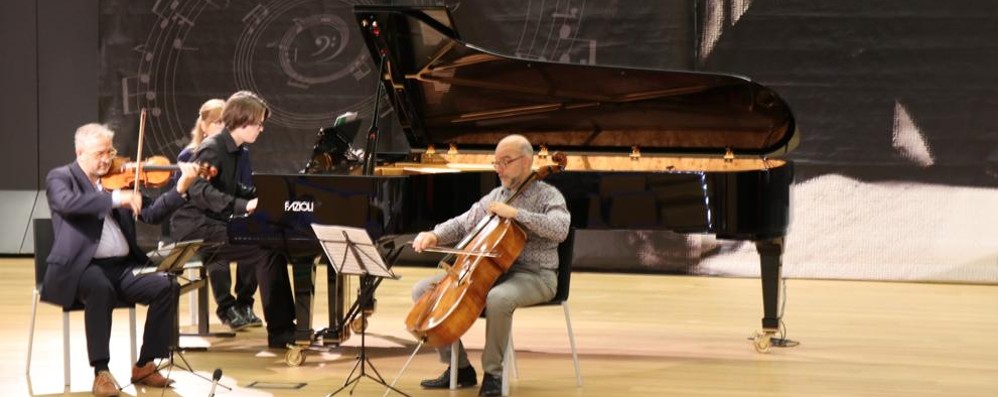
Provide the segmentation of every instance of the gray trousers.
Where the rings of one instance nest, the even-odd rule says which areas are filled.
[[[514,269],[510,269],[498,279],[488,294],[486,300],[486,339],[482,356],[482,367],[485,372],[499,377],[502,372],[502,362],[511,330],[513,312],[517,308],[546,302],[552,299],[556,291],[557,281],[556,271],[550,270],[542,270],[538,272]],[[414,302],[433,286],[446,275],[440,274],[418,281],[411,290]],[[458,367],[468,367],[470,363],[462,343],[458,342]],[[450,363],[451,352],[450,346],[437,350],[443,363]]]

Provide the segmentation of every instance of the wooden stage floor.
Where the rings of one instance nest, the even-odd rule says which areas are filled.
[[[573,324],[581,357],[584,387],[576,388],[564,318],[559,306],[518,310],[513,325],[520,377],[512,383],[512,396],[998,396],[998,286],[806,280],[788,280],[784,319],[788,338],[801,342],[796,348],[774,348],[770,354],[757,354],[748,339],[759,327],[762,310],[760,280],[723,278],[575,273],[570,301]],[[33,278],[32,258],[0,258],[0,313],[3,317],[0,344],[2,396],[89,395],[93,373],[87,362],[82,313],[72,314],[72,389],[65,391],[63,385],[60,310],[44,303],[39,306],[31,375],[24,376]],[[218,389],[217,396],[323,396],[341,386],[353,366],[360,338],[355,335],[343,347],[328,353],[312,353],[301,367],[286,367],[283,351],[266,349],[265,331],[256,328],[229,339],[183,339],[181,345],[211,344],[209,350],[184,354],[192,367],[208,377],[216,367],[224,370],[222,384],[234,387],[233,391]],[[367,340],[370,359],[382,376],[393,379],[416,344],[403,328],[403,319],[410,305],[409,286],[434,270],[422,268],[400,268],[401,281],[386,280],[377,292],[378,308],[371,320]],[[430,349],[422,349],[396,386],[414,396],[477,396],[477,388],[454,391],[420,390],[419,379],[437,376],[445,367]],[[115,311],[110,369],[121,383],[129,378],[127,310]],[[206,396],[211,384],[182,371],[173,373],[177,387],[167,390],[126,388],[124,395],[161,396]],[[464,339],[477,370],[484,336],[484,321],[478,321]],[[353,393],[359,396],[381,396],[384,388],[365,378]],[[321,285],[316,301],[317,327],[326,326],[325,288]],[[181,297],[181,323],[190,322],[187,296]],[[139,334],[146,310],[139,308]],[[325,280],[325,271],[320,269],[317,280]]]

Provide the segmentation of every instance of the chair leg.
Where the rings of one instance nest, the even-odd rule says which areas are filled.
[[[129,308],[130,332],[130,344],[131,364],[137,363],[137,340],[136,317],[136,308],[134,307]]]
[[[189,293],[189,307],[190,325],[196,325],[198,320],[197,302],[197,298],[195,293]],[[187,276],[190,280],[194,280],[198,276],[197,269],[192,268],[187,270]]]
[[[518,379],[519,377],[518,365],[516,359],[515,346],[513,342],[512,333],[511,331],[507,349],[507,358],[512,368],[511,379]]]
[[[567,329],[576,373],[577,387],[582,387],[583,383],[582,381],[580,365],[577,352],[573,329],[572,326],[570,316],[569,306],[567,301],[563,301],[562,304],[565,316]]]
[[[515,371],[515,365],[514,350],[512,340],[512,334],[511,332],[504,352],[504,356],[501,379],[501,396],[509,396],[510,380],[511,372]],[[514,369],[510,369],[511,365]]]
[[[454,341],[451,346],[450,363],[450,390],[457,390],[458,370],[458,358],[457,351],[459,347],[459,341]]]
[[[69,312],[63,311],[63,345],[64,367],[64,384],[67,389],[71,388],[70,358],[70,353],[69,355],[70,347],[69,320]]]
[[[29,331],[29,339],[25,372],[26,375],[30,375],[30,370],[33,346],[33,338],[35,327],[35,323],[37,311],[37,306],[39,302],[40,295],[38,290],[34,288],[33,292],[32,305],[32,314]]]

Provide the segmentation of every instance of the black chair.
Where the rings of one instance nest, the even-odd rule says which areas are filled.
[[[28,351],[26,365],[26,375],[30,375],[30,370],[36,315],[45,273],[47,269],[47,257],[51,251],[54,239],[54,233],[51,219],[43,218],[33,219],[34,238],[35,286],[33,291],[32,306],[32,316],[30,326]],[[65,387],[70,388],[70,362],[69,347],[70,343],[69,322],[69,313],[73,311],[82,311],[84,307],[82,303],[77,302],[68,309],[62,309],[63,335],[64,381]],[[135,305],[119,302],[117,308],[128,308],[130,324],[130,350],[132,363],[137,362],[136,329],[136,316]]]
[[[571,227],[565,240],[558,247],[559,264],[558,271],[558,284],[555,296],[550,301],[536,305],[518,308],[520,310],[531,308],[553,306],[561,306],[564,312],[567,331],[571,349],[575,371],[577,387],[582,387],[582,381],[581,372],[570,315],[568,300],[570,290],[575,228]],[[512,371],[514,379],[516,377],[515,352],[511,331],[503,362],[502,387],[502,396],[509,396],[509,379]],[[457,369],[457,355],[452,355],[451,364],[452,372]],[[451,389],[456,389],[456,372],[451,374]],[[452,348],[456,351],[456,343]]]

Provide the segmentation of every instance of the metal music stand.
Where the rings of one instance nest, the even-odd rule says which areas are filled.
[[[156,272],[163,272],[172,273],[184,271],[186,263],[196,254],[198,250],[204,246],[204,241],[199,239],[172,243],[164,246],[150,253],[150,261],[156,264],[155,269]]]
[[[384,278],[399,279],[396,275],[388,268],[365,229],[330,225],[322,225],[313,223],[312,228],[331,264],[337,273]],[[408,397],[409,395],[388,384],[378,372],[367,356],[365,339],[366,331],[366,326],[361,328],[361,344],[356,363],[345,381],[343,386],[331,393],[327,397],[335,395],[352,385],[349,392],[351,395],[361,379],[366,377],[386,387],[387,389]],[[374,287],[379,283],[371,283],[361,290],[358,299],[359,306],[363,307],[373,299]],[[370,375],[365,371],[368,365],[375,376]]]
[[[208,307],[208,293],[205,287],[208,281],[207,274],[207,267],[215,255],[201,258],[201,265],[191,265],[191,259],[203,249],[217,246],[221,243],[206,243],[201,239],[177,242],[165,245],[148,253],[152,266],[141,269],[137,274],[162,271],[175,276],[176,279],[186,281],[186,283],[181,283],[180,296],[197,289],[197,331],[190,333],[181,332],[179,336],[224,337],[234,337],[236,332],[227,332],[221,331],[209,332]],[[197,269],[200,273],[200,277],[182,277],[183,271]],[[207,350],[207,347],[188,347],[184,350]],[[198,242],[200,246],[190,245]],[[178,250],[186,247],[190,250]],[[195,305],[192,301],[192,311]],[[170,269],[166,266],[175,266]]]

